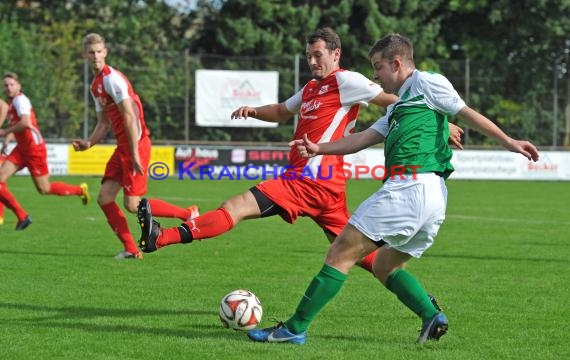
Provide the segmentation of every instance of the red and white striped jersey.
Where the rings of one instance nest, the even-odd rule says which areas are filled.
[[[23,152],[32,149],[36,146],[40,145],[44,145],[45,142],[40,132],[35,112],[28,97],[21,93],[16,95],[16,96],[9,100],[9,108],[7,116],[9,122],[9,126],[12,126],[18,123],[24,115],[29,115],[31,119],[31,125],[22,131],[14,133],[14,135],[18,145]]]
[[[286,101],[287,110],[298,114],[298,124],[293,139],[302,139],[305,133],[312,142],[318,143],[335,141],[353,132],[358,113],[361,105],[366,105],[382,92],[382,88],[361,74],[355,72],[339,69],[320,81],[314,80],[309,81],[299,92]],[[335,155],[321,155],[308,159],[302,158],[296,149],[291,149],[289,156],[290,164],[294,169],[289,170],[299,175],[309,169],[316,179],[318,173],[323,178],[328,178],[326,181],[328,185],[344,187],[345,180],[335,175],[329,177],[331,170],[336,174],[335,169],[341,165],[343,157]]]
[[[125,75],[107,64],[100,73],[93,79],[90,90],[95,103],[96,112],[105,111],[111,125],[112,130],[117,140],[117,146],[122,147],[128,147],[129,144],[123,116],[119,109],[118,104],[125,100],[133,102],[133,109],[135,113],[137,130],[137,139],[139,140],[145,136],[150,135],[145,123],[142,104],[138,95]]]

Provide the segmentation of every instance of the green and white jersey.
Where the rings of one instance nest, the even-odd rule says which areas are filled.
[[[415,70],[412,74],[404,83],[398,92],[399,100],[387,108],[387,113],[370,127],[385,137],[385,166],[388,173],[386,179],[390,178],[395,167],[404,166],[408,174],[414,173],[413,166],[418,173],[435,172],[446,178],[451,174],[454,169],[450,162],[453,154],[448,144],[449,130],[447,116],[454,115],[466,106],[447,78],[442,75]]]

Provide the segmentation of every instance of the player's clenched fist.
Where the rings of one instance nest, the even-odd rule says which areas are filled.
[[[310,158],[318,155],[319,145],[314,143],[309,140],[307,134],[304,134],[303,139],[298,139],[291,141],[288,145],[291,147],[295,146],[301,157],[306,158]]]
[[[73,140],[72,143],[72,145],[75,151],[83,151],[89,149],[91,145],[89,141],[85,140]]]

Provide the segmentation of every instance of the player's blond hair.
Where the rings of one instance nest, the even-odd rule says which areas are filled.
[[[105,38],[99,34],[95,33],[89,33],[84,37],[83,41],[83,45],[84,49],[88,46],[94,44],[103,44],[103,46],[106,46],[105,42]]]
[[[13,72],[7,72],[5,73],[4,74],[3,79],[9,78],[14,80],[19,83],[19,77],[17,73]]]

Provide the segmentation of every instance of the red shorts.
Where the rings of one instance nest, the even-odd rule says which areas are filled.
[[[259,183],[256,187],[273,202],[286,211],[280,216],[286,221],[292,224],[300,216],[307,216],[311,218],[320,226],[324,229],[336,235],[340,233],[347,223],[350,215],[347,207],[345,189],[330,189],[323,185],[323,183],[311,180],[288,180],[281,177]]]
[[[123,188],[124,194],[130,196],[143,196],[147,191],[147,170],[150,158],[151,143],[150,138],[145,137],[138,143],[138,148],[141,164],[144,170],[144,175],[137,173],[133,174],[132,158],[128,148],[117,147],[114,151],[106,166],[105,172],[101,182],[102,183],[107,179],[111,179],[119,183]]]
[[[47,152],[45,144],[32,147],[24,151],[18,144],[10,153],[5,160],[14,163],[17,167],[20,170],[27,167],[30,173],[34,177],[38,177],[49,174],[49,170],[47,162]]]

